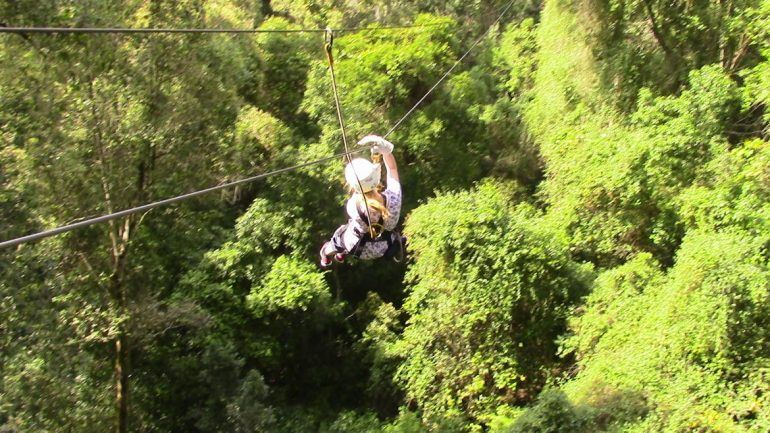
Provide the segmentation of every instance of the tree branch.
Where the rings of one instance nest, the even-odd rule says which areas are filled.
[[[661,32],[654,14],[650,0],[643,0],[644,5],[651,23],[651,30],[654,36],[663,50],[667,56],[672,57],[676,57],[676,55],[666,42],[665,38]]]
[[[732,59],[727,67],[728,71],[734,71],[747,53],[750,46],[750,40],[745,33],[743,34],[739,43],[739,47]]]
[[[111,191],[107,174],[106,161],[106,152],[104,148],[100,126],[101,124],[95,105],[95,93],[93,87],[94,78],[89,79],[89,97],[92,101],[91,106],[91,113],[92,129],[94,132],[94,139],[98,153],[97,164],[99,168],[100,177],[100,181],[103,192],[106,208],[109,214],[114,212],[114,207],[112,202]],[[116,228],[114,220],[108,222],[114,265],[117,261],[118,251],[118,240],[116,234]]]

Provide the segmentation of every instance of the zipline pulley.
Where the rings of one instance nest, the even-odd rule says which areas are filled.
[[[324,33],[324,46],[328,61],[330,65],[333,65],[333,56],[332,52],[334,39],[334,32],[332,28],[327,27]]]

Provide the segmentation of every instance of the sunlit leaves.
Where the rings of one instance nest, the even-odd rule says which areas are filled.
[[[516,401],[517,389],[525,394],[542,382],[545,367],[553,362],[554,340],[561,330],[568,308],[581,294],[585,284],[586,272],[570,260],[564,245],[543,225],[537,212],[526,204],[513,204],[513,197],[505,184],[487,183],[470,192],[442,195],[414,211],[406,227],[416,259],[407,277],[412,286],[404,307],[411,317],[397,346],[403,360],[397,376],[409,396],[419,402],[427,414],[440,414],[458,408],[468,415],[479,416],[501,403]]]
[[[248,307],[256,317],[262,317],[268,314],[278,314],[282,311],[298,310],[309,315],[313,313],[310,309],[318,309],[329,308],[331,303],[330,291],[324,280],[323,275],[317,271],[313,265],[299,259],[286,256],[282,256],[277,259],[259,286],[254,287],[246,299]]]

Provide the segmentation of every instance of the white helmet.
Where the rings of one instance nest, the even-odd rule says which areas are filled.
[[[365,193],[375,189],[380,182],[381,174],[381,166],[363,158],[356,158],[346,165],[345,170],[345,177],[348,185],[358,193]]]

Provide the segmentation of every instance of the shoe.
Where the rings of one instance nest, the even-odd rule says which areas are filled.
[[[346,257],[345,254],[340,253],[336,253],[333,257],[334,257],[334,260],[338,263],[343,263]]]
[[[324,250],[326,245],[325,243],[321,248],[319,252],[319,264],[321,268],[328,268],[332,265],[332,261],[329,257],[324,254]]]

